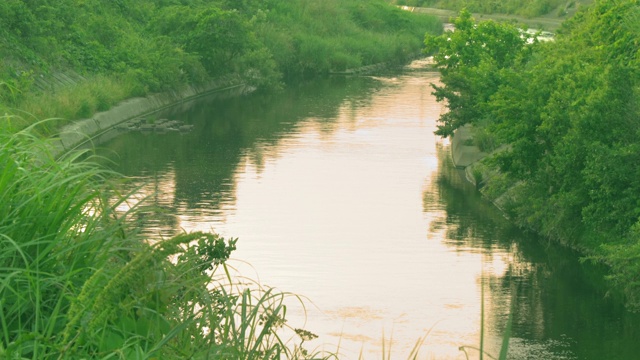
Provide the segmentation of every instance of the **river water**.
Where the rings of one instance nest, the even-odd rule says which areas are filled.
[[[497,358],[509,317],[512,313],[509,359],[640,359],[640,317],[625,311],[617,296],[607,293],[599,270],[579,262],[576,254],[514,229],[495,208],[483,201],[451,164],[449,142],[433,135],[442,106],[433,99],[430,83],[438,83],[438,74],[420,70],[420,61],[404,72],[370,77],[336,77],[293,86],[277,94],[256,94],[240,97],[203,99],[175,107],[159,115],[195,125],[190,133],[125,132],[99,146],[117,163],[116,170],[144,185],[137,192],[163,211],[141,219],[141,232],[156,241],[182,231],[214,231],[226,237],[240,238],[230,263],[237,274],[306,298],[306,312],[294,301],[288,312],[289,326],[304,327],[320,337],[304,346],[340,353],[342,359],[378,359],[389,353],[393,359],[405,359],[420,337],[423,341],[419,359],[477,359],[482,327],[485,353]]]

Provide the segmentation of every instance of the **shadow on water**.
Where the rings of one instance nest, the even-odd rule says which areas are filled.
[[[640,357],[640,343],[630,339],[640,339],[640,315],[626,311],[621,296],[609,290],[605,281],[606,271],[604,267],[581,261],[578,253],[516,228],[491,204],[483,200],[473,185],[464,180],[464,172],[454,167],[450,161],[449,148],[440,146],[438,150],[440,160],[437,183],[439,198],[446,210],[446,217],[434,223],[433,227],[447,228],[447,244],[461,251],[481,251],[489,257],[496,248],[506,249],[510,254],[510,260],[502,274],[485,274],[484,282],[489,290],[485,305],[491,318],[486,321],[498,334],[506,327],[509,312],[513,309],[513,322],[508,358],[521,359],[632,359]],[[425,197],[423,202],[426,209],[432,206],[431,199]]]
[[[152,119],[176,119],[194,127],[188,133],[168,132],[164,133],[137,131],[124,132],[116,130],[106,136],[105,146],[99,146],[98,152],[115,161],[118,172],[133,180],[129,186],[130,190],[144,183],[142,194],[148,196],[148,205],[153,206],[153,210],[148,212],[138,227],[163,236],[169,236],[180,231],[179,224],[171,214],[188,213],[195,208],[206,208],[217,214],[217,209],[233,206],[236,199],[235,191],[237,170],[246,159],[261,172],[266,158],[277,158],[280,147],[275,145],[285,136],[294,132],[302,119],[313,119],[322,134],[329,135],[336,130],[335,120],[340,106],[348,99],[356,107],[363,107],[370,101],[371,95],[384,85],[367,78],[357,78],[331,77],[326,79],[289,86],[285,90],[275,93],[257,93],[244,96],[226,97],[216,94],[180,104],[163,112],[151,115]]]

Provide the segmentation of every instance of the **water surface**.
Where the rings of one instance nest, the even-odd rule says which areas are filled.
[[[606,297],[599,271],[579,263],[576,255],[514,229],[490,204],[485,203],[450,164],[449,143],[433,135],[437,119],[444,110],[431,94],[430,83],[438,82],[437,73],[414,71],[375,77],[331,78],[292,87],[281,93],[202,101],[177,107],[162,115],[195,125],[192,133],[124,133],[103,145],[118,163],[118,171],[147,183],[139,192],[164,211],[140,219],[145,235],[158,240],[183,231],[213,231],[239,240],[232,264],[241,274],[282,290],[309,298],[305,319],[299,307],[292,303],[289,313],[289,324],[321,335],[308,348],[318,346],[341,353],[343,359],[381,359],[383,340],[394,359],[404,359],[419,338],[425,337],[420,359],[457,359],[478,358],[481,323],[485,331],[485,351],[497,357],[510,312],[513,316],[510,359],[631,359],[640,354],[638,317],[627,313],[614,296]]]

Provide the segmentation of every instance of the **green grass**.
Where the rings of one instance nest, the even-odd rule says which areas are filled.
[[[0,104],[3,114],[14,114],[10,119],[5,115],[2,122],[4,128],[12,132],[18,131],[34,124],[31,132],[46,136],[54,135],[62,127],[77,119],[89,118],[98,112],[105,111],[123,100],[145,94],[138,89],[140,85],[130,79],[97,75],[82,79],[76,83],[47,91],[33,91],[23,95],[18,108],[5,104]],[[39,121],[53,115],[57,116],[47,121]],[[0,83],[0,87],[4,84]]]
[[[486,315],[485,310],[485,280],[483,275],[481,279],[480,316],[480,338],[478,347],[467,345],[459,347],[459,350],[464,353],[466,360],[470,360],[469,356],[468,349],[474,350],[478,352],[478,359],[482,360],[486,357],[496,360],[507,360],[508,356],[509,343],[511,336],[511,332],[513,320],[513,315],[515,308],[515,300],[517,297],[517,292],[514,286],[511,287],[512,294],[511,307],[506,325],[503,334],[500,352],[497,358],[485,351],[485,319]]]
[[[225,262],[235,247],[235,241],[207,233],[181,234],[153,245],[134,235],[137,206],[122,214],[115,209],[132,195],[118,193],[112,185],[118,175],[102,169],[90,152],[71,152],[58,159],[51,155],[47,141],[33,135],[33,126],[14,133],[7,130],[11,117],[0,117],[0,244],[0,359],[178,359],[191,358],[264,359],[328,357],[302,348],[306,333],[288,328],[285,322],[287,300],[301,301],[298,297],[253,285],[236,284],[230,277]]]
[[[60,120],[53,122],[39,122],[38,131],[44,135],[50,135],[62,126],[75,119],[88,118],[98,112],[107,110],[122,100],[138,95],[135,89],[135,83],[119,78],[96,75],[78,83],[54,90],[45,92],[34,92],[20,102],[20,111],[13,111],[20,114],[21,124],[17,124],[20,128],[25,127],[41,119],[55,114]]]

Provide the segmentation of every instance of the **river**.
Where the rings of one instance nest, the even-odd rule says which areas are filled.
[[[486,203],[451,164],[449,142],[433,135],[439,115],[446,110],[432,97],[430,83],[438,83],[438,74],[420,69],[420,61],[401,73],[366,77],[335,77],[291,86],[282,92],[226,98],[206,98],[180,105],[154,116],[176,119],[195,126],[189,133],[124,132],[100,145],[101,153],[115,160],[116,170],[145,184],[137,192],[162,210],[140,220],[142,233],[156,241],[182,231],[214,231],[226,237],[240,238],[230,263],[236,273],[308,299],[304,313],[294,300],[288,313],[290,326],[303,327],[320,336],[305,347],[337,351],[343,359],[377,359],[388,353],[395,359],[405,359],[419,338],[424,338],[419,359],[477,359],[482,325],[486,353],[497,358],[509,317],[512,313],[509,359],[631,359],[640,357],[640,317],[627,312],[617,296],[606,293],[600,270],[579,262],[576,254],[513,228],[491,204]]]

